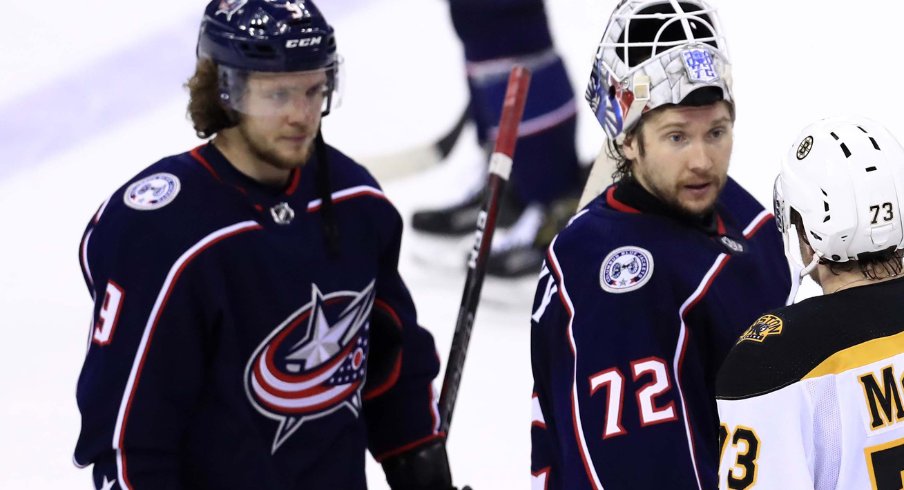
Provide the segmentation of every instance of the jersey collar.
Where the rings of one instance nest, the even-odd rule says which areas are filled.
[[[652,214],[667,217],[703,231],[707,234],[716,236],[727,234],[726,226],[718,210],[719,203],[715,204],[717,209],[702,216],[694,216],[679,212],[657,198],[646,190],[634,179],[629,176],[618,181],[607,189],[605,193],[605,200],[606,206],[616,211],[639,214]]]
[[[258,182],[237,170],[219,150],[211,142],[193,149],[190,154],[200,164],[219,182],[235,187],[243,194],[266,200],[273,199],[284,199],[290,197],[297,191],[301,178],[302,168],[297,168],[292,170],[287,184],[279,187],[269,186]]]

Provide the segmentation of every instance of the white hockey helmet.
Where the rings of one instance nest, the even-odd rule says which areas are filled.
[[[596,53],[585,97],[610,140],[622,143],[626,133],[638,123],[643,113],[665,104],[679,104],[692,92],[702,87],[719,87],[724,100],[732,102],[730,64],[727,47],[716,10],[702,0],[621,0],[610,18]]]
[[[775,182],[774,199],[776,222],[784,237],[786,253],[799,267],[804,267],[801,276],[810,272],[821,259],[836,262],[856,261],[861,254],[904,248],[904,149],[883,125],[865,118],[841,117],[820,120],[802,130],[784,158],[780,173]],[[799,254],[796,228],[790,221],[791,209],[800,214],[804,234],[815,254],[810,264],[804,264]]]

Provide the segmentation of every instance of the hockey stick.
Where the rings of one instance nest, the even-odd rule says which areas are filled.
[[[373,173],[377,180],[384,181],[413,174],[438,164],[447,158],[458,141],[470,117],[469,108],[466,106],[457,119],[453,126],[436,140],[426,144],[412,147],[392,153],[363,158],[361,158],[362,163]]]
[[[611,177],[614,172],[616,167],[616,163],[609,155],[607,148],[607,143],[604,143],[597,157],[593,163],[582,193],[577,209],[579,211],[602,192],[612,181]]]
[[[441,431],[448,434],[460,384],[463,368],[486,270],[486,264],[495,227],[501,195],[510,174],[519,126],[524,110],[531,74],[524,66],[515,66],[510,73],[502,109],[498,135],[489,165],[488,190],[481,210],[478,216],[475,241],[468,258],[468,270],[443,382],[439,403]]]

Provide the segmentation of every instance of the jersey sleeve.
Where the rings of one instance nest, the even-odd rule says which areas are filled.
[[[720,452],[719,489],[776,488],[812,489],[817,488],[835,488],[834,484],[830,486],[817,486],[814,476],[814,422],[810,408],[811,403],[804,384],[795,384],[767,394],[734,400],[717,399],[720,422],[719,448]]]
[[[75,455],[77,465],[92,465],[96,488],[163,489],[180,489],[178,456],[190,415],[199,398],[204,370],[207,328],[214,321],[197,299],[203,288],[195,267],[195,260],[217,242],[216,237],[185,247],[176,240],[158,240],[161,232],[145,214],[135,220],[120,219],[121,213],[105,224],[106,216],[89,226],[82,246],[83,268],[94,303],[88,348],[77,386],[77,402],[83,418]],[[247,224],[236,232],[253,229],[253,225]],[[229,234],[221,231],[219,239]]]
[[[545,268],[538,284],[532,316],[532,367],[536,399],[543,421],[532,426],[534,481],[551,489],[662,488],[675,484],[677,488],[697,488],[699,480],[692,427],[686,416],[678,375],[686,343],[682,335],[681,322],[665,270],[640,287],[618,294],[605,291],[600,285],[599,272],[602,257],[587,253],[588,248],[572,241],[561,243],[562,234],[549,247]]]
[[[439,372],[439,361],[432,335],[418,324],[415,306],[409,291],[399,273],[398,263],[401,240],[401,216],[392,208],[393,233],[389,236],[381,258],[375,301],[371,318],[370,351],[368,362],[367,381],[364,393],[364,413],[367,424],[369,448],[376,460],[380,461],[444,436],[439,430],[439,419],[436,393],[432,382]]]
[[[548,268],[544,265],[537,290],[532,317],[531,347],[534,384],[531,399],[531,471],[532,489],[564,489],[562,481],[564,467],[563,454],[556,437],[560,423],[553,415],[553,399],[554,393],[552,389],[550,363],[553,352],[563,356],[567,348],[564,338],[545,335],[545,332],[537,321],[542,317],[544,325],[565,325],[567,321],[564,308],[558,299],[558,288]]]

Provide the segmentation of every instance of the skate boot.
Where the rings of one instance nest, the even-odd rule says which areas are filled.
[[[416,211],[412,216],[411,225],[413,229],[423,233],[442,236],[455,237],[466,235],[475,232],[478,215],[484,202],[487,189],[484,187],[468,193],[459,201],[438,209]],[[502,227],[510,226],[517,220],[523,208],[515,202],[510,193],[503,192],[502,201],[497,219],[497,226]]]
[[[516,278],[539,273],[548,246],[556,234],[567,225],[568,221],[573,215],[578,199],[572,196],[558,200],[547,207],[537,204],[533,204],[527,207],[511,227],[494,237],[489,257],[487,261],[487,275],[502,278]]]
[[[514,223],[506,229],[497,231],[492,242],[489,256],[487,260],[487,275],[503,278],[512,278],[530,274],[535,274],[539,271],[543,260],[544,250],[536,246],[537,235],[545,219],[546,212],[540,204],[532,204],[525,209]]]

